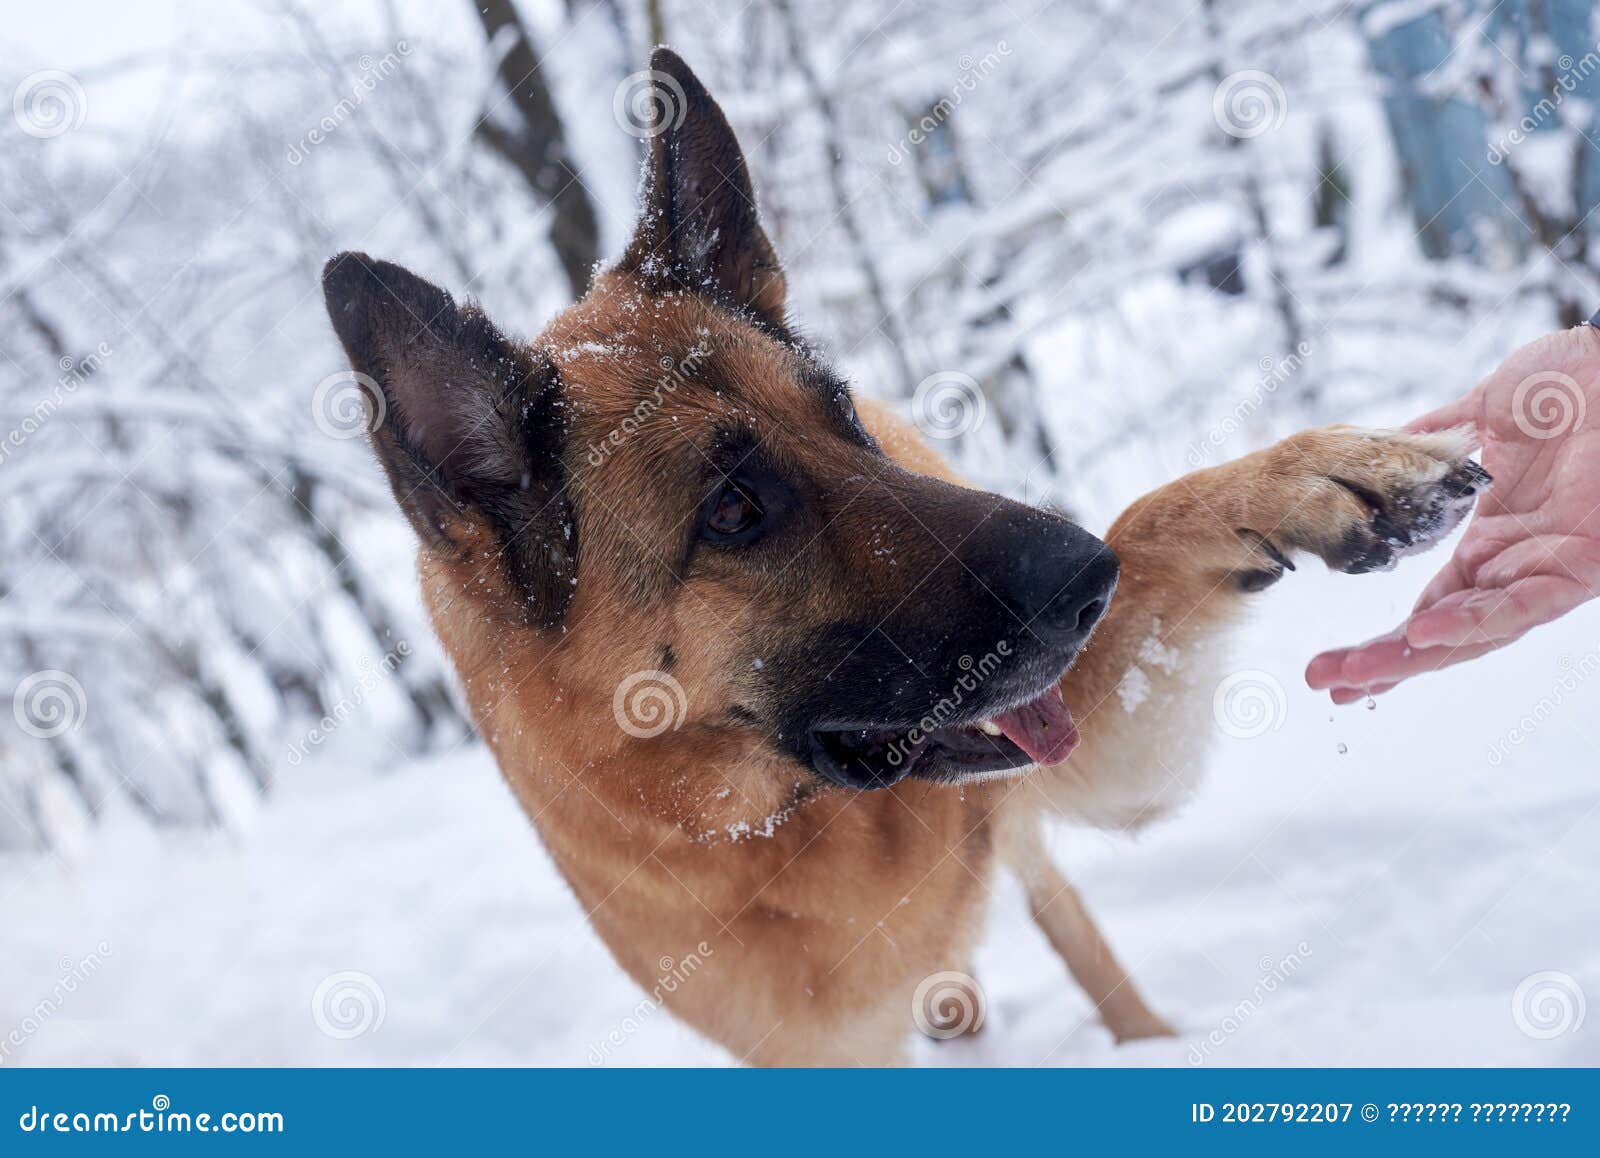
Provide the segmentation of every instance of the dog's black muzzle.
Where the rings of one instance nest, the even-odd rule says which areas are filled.
[[[829,781],[850,788],[882,788],[910,775],[937,780],[1024,766],[1031,761],[1009,740],[984,733],[975,725],[1042,695],[1070,667],[1107,610],[1120,574],[1120,560],[1104,542],[1061,516],[983,494],[985,509],[930,575],[909,577],[914,586],[884,615],[835,624],[773,664],[774,693],[782,709],[782,741],[798,760]]]

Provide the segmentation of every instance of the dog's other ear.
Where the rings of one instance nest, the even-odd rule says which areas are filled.
[[[721,109],[682,59],[670,49],[657,47],[651,57],[647,97],[651,115],[641,218],[620,267],[661,288],[675,286],[698,292],[708,292],[778,328],[785,327],[785,281],[775,253],[759,223],[754,194],[744,156]]]
[[[372,441],[399,504],[427,545],[447,550],[460,546],[464,518],[476,511],[491,524],[518,588],[528,597],[530,620],[542,627],[559,624],[572,597],[577,548],[571,506],[566,494],[564,405],[556,369],[545,354],[505,338],[474,304],[459,308],[448,293],[399,266],[347,251],[328,261],[323,273],[325,301],[333,326],[355,370],[375,383],[380,393]]]

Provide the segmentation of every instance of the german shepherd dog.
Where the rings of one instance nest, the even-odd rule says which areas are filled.
[[[908,423],[862,398],[790,327],[782,268],[760,224],[743,155],[721,110],[677,54],[658,48],[650,65],[684,100],[649,140],[641,218],[625,254],[532,342],[509,337],[478,310],[394,264],[343,252],[323,272],[327,309],[354,369],[376,385],[373,447],[418,538],[423,596],[481,731],[518,799],[617,962],[679,1017],[747,1063],[882,1064],[904,1060],[918,987],[938,973],[967,971],[997,871],[1020,877],[1035,919],[1118,1040],[1167,1034],[1046,854],[1041,828],[1049,814],[1110,826],[1139,826],[1182,796],[1167,769],[1194,767],[1220,672],[1219,640],[1243,606],[1309,552],[1343,573],[1376,570],[1448,533],[1488,483],[1465,433],[1420,436],[1329,426],[1178,480],[1137,501],[1100,539],[1057,514],[965,487]],[[663,986],[664,961],[693,955],[695,973]]]

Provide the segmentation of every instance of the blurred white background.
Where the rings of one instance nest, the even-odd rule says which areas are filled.
[[[0,1062],[587,1063],[610,1030],[635,1020],[609,1064],[720,1061],[616,972],[468,728],[413,591],[410,539],[369,456],[317,281],[327,255],[351,247],[401,262],[532,334],[630,234],[640,145],[637,77],[653,39],[673,44],[719,97],[742,138],[798,317],[866,393],[891,399],[939,436],[930,381],[983,397],[985,419],[942,443],[984,486],[1069,507],[1094,529],[1155,484],[1326,420],[1395,425],[1461,392],[1520,343],[1599,307],[1600,23],[1582,0],[1209,0],[958,1],[527,0],[110,4],[63,1],[10,12],[0,45],[0,333],[0,687],[14,695],[0,754]],[[1114,1050],[1010,894],[1002,894],[981,968],[993,1024],[981,1040],[919,1051],[929,1063],[1600,1063],[1583,991],[1597,992],[1600,615],[1581,612],[1496,658],[1407,686],[1373,710],[1328,708],[1299,678],[1313,652],[1388,629],[1443,555],[1360,580],[1300,573],[1271,594],[1238,650],[1239,668],[1268,676],[1270,726],[1171,756],[1212,766],[1194,807],[1141,840],[1063,829],[1058,850],[1153,1001],[1184,1030],[1183,1040]]]

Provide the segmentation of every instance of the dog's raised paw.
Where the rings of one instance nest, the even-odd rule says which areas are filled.
[[[1351,490],[1371,511],[1370,520],[1350,526],[1329,561],[1331,567],[1352,574],[1391,569],[1401,557],[1426,551],[1450,534],[1472,509],[1477,497],[1492,481],[1487,472],[1469,460],[1437,480],[1383,494],[1341,477],[1333,481]]]
[[[1391,569],[1402,557],[1428,550],[1455,530],[1493,479],[1469,457],[1474,445],[1470,431],[1456,430],[1422,435],[1346,427],[1311,430],[1283,444],[1285,454],[1277,460],[1277,468],[1302,475],[1300,497],[1283,518],[1288,544],[1317,553],[1335,570],[1352,574]]]

